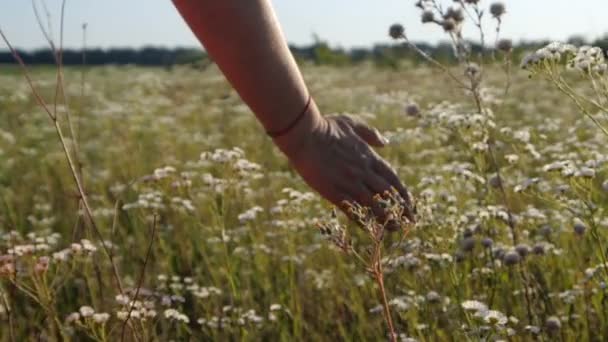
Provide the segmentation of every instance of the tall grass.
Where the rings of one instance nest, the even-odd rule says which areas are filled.
[[[462,62],[458,67],[441,65],[428,56],[429,65],[390,71],[367,65],[343,68],[303,66],[304,74],[318,104],[328,113],[351,113],[376,125],[392,142],[383,153],[417,198],[418,221],[415,228],[404,222],[407,233],[387,233],[367,209],[351,204],[351,219],[333,215],[330,207],[304,186],[215,67],[201,72],[182,67],[171,71],[130,67],[108,67],[70,69],[27,69],[29,79],[8,72],[0,75],[0,258],[0,340],[17,341],[31,339],[66,340],[370,340],[387,339],[429,341],[494,340],[605,340],[608,335],[606,296],[606,240],[608,188],[604,128],[606,97],[603,51],[554,44],[524,60],[525,71],[512,67],[506,42],[486,32],[483,41],[494,43],[479,54],[469,51],[457,25],[476,25],[484,18],[501,25],[502,15],[492,19],[485,4],[474,1],[450,2],[454,9],[434,1],[422,1],[422,16],[452,37]],[[388,193],[376,199],[400,218],[399,201]],[[407,32],[396,26],[390,31],[397,39],[407,39]]]

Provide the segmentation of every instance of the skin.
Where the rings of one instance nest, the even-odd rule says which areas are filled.
[[[267,132],[280,132],[290,125],[302,111],[309,97],[309,93],[299,69],[289,49],[269,0],[173,0],[175,6],[209,54],[244,101],[251,109]],[[311,188],[338,207],[343,208],[343,201],[354,201],[373,208],[378,216],[383,216],[372,200],[373,195],[393,188],[397,189],[403,198],[408,209],[405,214],[410,220],[414,221],[409,194],[392,168],[369,146],[384,147],[388,142],[377,130],[354,118],[347,116],[323,116],[313,100],[303,118],[286,133],[273,139],[275,144],[287,157],[295,169]]]

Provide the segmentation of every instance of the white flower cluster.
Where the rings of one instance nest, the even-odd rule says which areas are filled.
[[[162,274],[157,276],[159,283],[156,288],[159,290],[165,290],[169,289],[175,293],[180,293],[184,290],[198,298],[207,298],[211,296],[218,296],[222,294],[221,289],[211,286],[207,287],[201,286],[195,283],[193,278],[187,277],[182,278],[178,276],[173,276],[169,278],[167,275]],[[176,294],[169,296],[163,296],[162,303],[167,306],[171,305],[172,302],[185,302],[182,296]]]
[[[569,61],[569,67],[584,72],[593,72],[602,74],[606,72],[608,68],[608,66],[605,62],[605,58],[604,53],[601,48],[597,47],[585,46],[581,46],[578,50],[575,57]]]
[[[138,199],[136,202],[126,204],[122,206],[122,210],[128,210],[140,208],[145,209],[156,209],[161,210],[165,208],[163,201],[163,194],[159,191],[150,191],[145,193],[139,194]]]
[[[201,153],[200,158],[201,160],[205,160],[210,161],[217,163],[222,163],[236,162],[244,157],[244,152],[241,148],[235,147],[229,150],[227,149],[217,149],[212,152],[205,152]]]
[[[155,169],[153,175],[157,180],[169,177],[170,175],[175,173],[176,171],[175,167],[170,166],[166,166],[164,167]]]
[[[96,323],[100,324],[104,324],[110,319],[110,314],[106,313],[100,313],[96,312],[92,307],[88,306],[81,306],[77,312],[73,312],[66,317],[65,322],[69,324],[82,323],[87,321]]]
[[[242,223],[253,221],[256,219],[258,213],[260,213],[264,211],[262,207],[258,206],[255,206],[238,215],[238,220]]]
[[[546,63],[560,63],[565,61],[570,69],[574,69],[584,72],[591,72],[603,74],[608,70],[608,66],[605,61],[604,51],[599,47],[585,46],[577,47],[571,44],[566,44],[558,42],[554,42],[524,57],[521,63],[521,68],[535,72],[535,68]]]
[[[540,65],[545,62],[558,62],[562,60],[562,57],[570,57],[576,55],[577,49],[574,45],[561,43],[562,42],[554,42],[524,57],[521,63],[521,67],[524,69],[532,69],[536,66]]]
[[[38,235],[33,232],[27,233],[25,240],[17,231],[11,231],[1,236],[0,245],[5,244],[7,248],[7,254],[11,255],[20,256],[32,254],[39,252],[43,252],[51,250],[54,245],[55,247],[61,236],[59,233],[52,233],[48,235]]]
[[[239,326],[243,326],[247,324],[252,324],[257,326],[261,326],[265,320],[263,316],[257,314],[253,308],[246,311],[239,307],[235,307],[228,305],[222,308],[223,317],[214,316],[208,319],[204,318],[199,318],[196,323],[209,328],[216,329],[221,327],[226,328],[232,325]],[[281,309],[280,305],[274,304],[269,315],[269,320],[274,321],[277,319],[276,315],[273,313]]]
[[[188,324],[190,321],[187,315],[180,313],[178,310],[171,308],[164,310],[164,314],[165,318],[186,324]]]
[[[173,208],[178,210],[182,210],[188,212],[195,212],[196,210],[191,200],[179,197],[174,197],[171,199],[171,203]]]
[[[148,319],[152,319],[156,317],[157,313],[155,309],[155,305],[153,301],[132,301],[128,296],[119,294],[115,298],[117,302],[121,305],[121,309],[116,312],[116,316],[119,320],[123,321],[127,319],[134,319],[142,321],[146,321]]]
[[[288,208],[293,210],[304,209],[303,204],[306,202],[310,202],[314,201],[317,197],[311,192],[301,192],[291,188],[287,187],[282,189],[281,193],[287,194],[288,198],[284,198],[277,201],[275,206],[270,209],[270,214],[276,214],[284,212]]]
[[[564,177],[590,178],[594,178],[596,176],[596,172],[594,168],[586,166],[577,167],[573,161],[569,160],[563,160],[547,164],[542,167],[542,171],[546,173],[558,172]]]
[[[485,323],[496,326],[503,326],[509,322],[509,318],[505,315],[499,311],[495,310],[489,310],[486,304],[476,300],[466,300],[461,303],[461,305],[464,310],[473,312],[475,317],[482,319]],[[517,320],[513,318],[512,320]]]

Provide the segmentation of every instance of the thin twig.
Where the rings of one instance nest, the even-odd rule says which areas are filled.
[[[3,304],[4,307],[7,315],[9,327],[9,338],[11,342],[14,342],[15,340],[14,328],[13,324],[12,309],[9,302],[7,298],[7,295],[5,291],[0,291],[0,297],[2,298]]]
[[[112,256],[100,230],[96,223],[85,191],[77,171],[77,167],[68,148],[63,132],[56,117],[51,111],[47,104],[37,90],[29,74],[27,67],[18,53],[12,46],[2,30],[0,28],[0,36],[6,44],[14,57],[19,64],[22,71],[38,103],[50,117],[54,125],[69,166],[71,173],[84,206],[85,212],[94,233],[100,242],[105,253],[109,257],[114,278],[121,294],[124,292],[118,270]]]
[[[423,51],[414,44],[404,35],[400,37],[405,40],[406,45],[413,49],[420,55],[429,62],[447,74],[451,78],[460,86],[465,89],[470,90],[468,86],[461,80],[457,77],[445,66],[434,59],[425,52]]]
[[[150,240],[142,268],[133,300],[131,302],[127,316],[122,326],[121,331],[121,341],[124,341],[125,337],[126,326],[128,322],[135,307],[135,302],[137,301],[140,290],[143,284],[146,268],[150,258],[155,237],[156,232],[157,220],[157,216],[158,215],[154,214]]]
[[[385,319],[389,329],[390,337],[390,342],[396,342],[396,335],[391,315],[390,308],[387,298],[384,283],[384,276],[382,267],[381,254],[381,241],[375,243],[375,250],[373,264],[374,262],[373,268],[374,276],[378,285],[381,296],[384,312]]]

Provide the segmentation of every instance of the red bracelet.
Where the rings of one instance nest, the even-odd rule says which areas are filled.
[[[309,108],[312,101],[312,97],[310,94],[306,103],[303,109],[302,110],[294,120],[286,127],[285,128],[278,131],[273,131],[275,132],[268,131],[266,132],[270,137],[274,139],[286,134],[298,124],[308,111]]]

